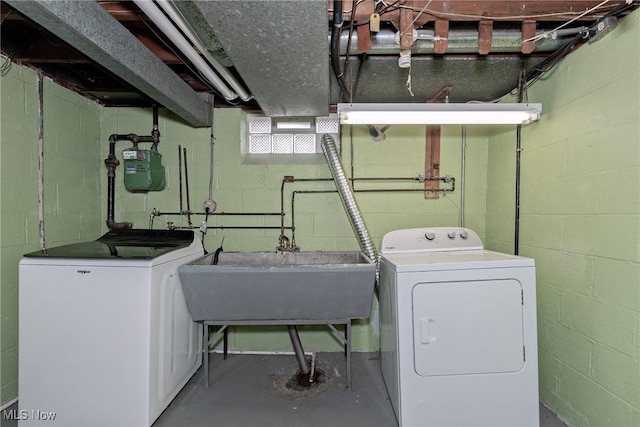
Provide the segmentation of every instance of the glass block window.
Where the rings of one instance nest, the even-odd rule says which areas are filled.
[[[325,117],[266,117],[259,115],[247,115],[247,121],[248,145],[246,154],[311,154],[322,153],[321,139],[324,134],[331,134],[338,145],[340,128],[337,115]]]

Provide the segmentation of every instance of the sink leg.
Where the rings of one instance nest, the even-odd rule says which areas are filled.
[[[204,383],[204,387],[208,389],[209,383],[209,354],[208,350],[209,340],[209,325],[203,322],[203,353],[202,357],[203,357]]]
[[[227,360],[228,356],[228,328],[225,328],[223,335],[223,360]]]
[[[346,374],[347,388],[351,389],[351,319],[345,325],[345,345],[346,367]]]

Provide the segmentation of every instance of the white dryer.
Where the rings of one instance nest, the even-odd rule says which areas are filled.
[[[19,426],[105,426],[150,426],[201,365],[202,326],[191,320],[177,272],[179,266],[202,256],[204,247],[193,231],[141,230],[112,230],[95,241],[67,245],[25,255],[19,267]]]
[[[474,231],[463,228],[448,227],[396,230],[385,235],[382,242],[380,264],[381,371],[400,427],[449,426],[539,426],[536,310],[535,267],[533,259],[484,250],[481,240]]]

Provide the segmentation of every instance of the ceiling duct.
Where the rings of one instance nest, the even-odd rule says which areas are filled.
[[[297,2],[282,0],[262,1],[219,0],[215,1],[194,1],[200,11],[265,114],[272,117],[283,116],[324,116],[328,115],[329,95],[329,76],[327,29],[327,0],[309,0]]]
[[[96,2],[92,1],[33,1],[9,0],[7,3],[99,64],[147,96],[175,113],[193,126],[208,126],[211,121],[211,105],[190,87]]]

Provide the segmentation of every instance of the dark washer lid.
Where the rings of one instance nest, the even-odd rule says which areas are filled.
[[[107,259],[111,258],[124,259],[152,259],[169,252],[188,246],[193,242],[194,234],[192,230],[155,230],[133,229],[123,230],[119,229],[110,231],[94,241],[71,244],[25,254],[24,257],[73,258]]]

